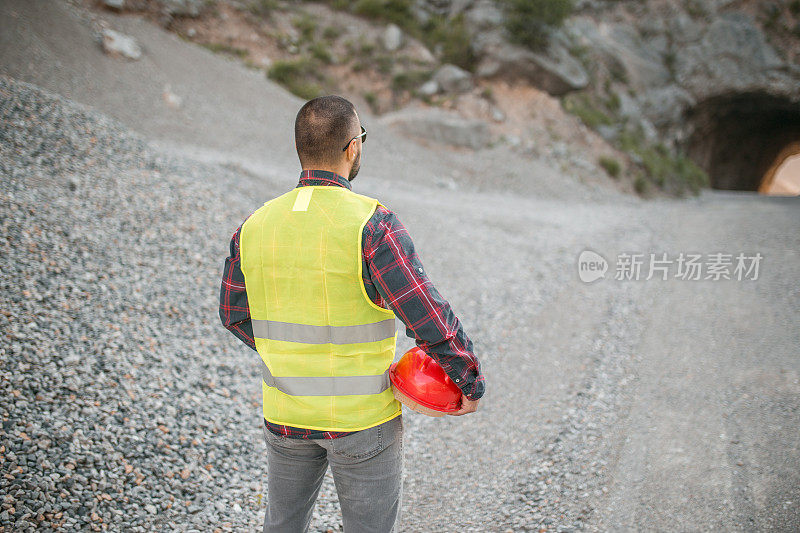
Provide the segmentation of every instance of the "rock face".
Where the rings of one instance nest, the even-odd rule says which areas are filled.
[[[685,42],[675,57],[676,82],[699,100],[717,94],[722,86],[727,91],[748,91],[766,89],[772,92],[798,92],[798,78],[787,74],[787,66],[774,49],[768,44],[764,35],[749,16],[741,13],[730,13],[717,16],[698,40]]]
[[[102,45],[105,52],[110,55],[122,57],[133,60],[137,60],[141,57],[142,53],[141,49],[135,39],[131,37],[111,29],[106,29],[102,31]]]
[[[489,142],[490,136],[487,124],[483,121],[464,119],[455,113],[438,109],[406,109],[383,116],[381,121],[409,136],[430,140],[454,146],[465,147],[476,149],[483,147]]]

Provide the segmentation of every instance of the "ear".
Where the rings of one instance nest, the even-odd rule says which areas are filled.
[[[357,153],[355,147],[357,143],[353,141],[351,141],[346,151],[345,152],[347,161],[349,162],[354,161],[355,158]]]

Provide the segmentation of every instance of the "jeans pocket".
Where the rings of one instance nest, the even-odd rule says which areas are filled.
[[[373,427],[358,431],[346,436],[333,439],[332,448],[334,453],[348,459],[356,459],[354,460],[367,459],[377,454],[384,449],[383,439],[384,435],[383,423]]]

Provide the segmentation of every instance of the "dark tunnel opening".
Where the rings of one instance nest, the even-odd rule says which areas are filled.
[[[712,189],[758,191],[774,174],[781,162],[800,150],[800,104],[789,99],[764,93],[741,93],[737,94],[712,97],[697,104],[686,114],[693,131],[686,148],[690,157],[709,174]]]

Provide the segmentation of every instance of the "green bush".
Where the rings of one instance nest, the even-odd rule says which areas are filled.
[[[247,9],[254,15],[267,18],[271,16],[272,11],[277,9],[280,7],[277,0],[253,0],[247,5]]]
[[[239,58],[243,58],[248,55],[248,51],[243,49],[238,48],[222,43],[201,43],[202,46],[215,53],[228,54]]]
[[[294,18],[292,22],[295,27],[299,30],[303,38],[307,41],[313,41],[317,26],[316,20],[307,14],[302,15]]]
[[[618,178],[620,174],[621,170],[621,166],[620,162],[616,159],[612,157],[606,156],[601,156],[598,161],[601,167],[613,178]]]
[[[549,28],[560,26],[563,22],[573,11],[574,7],[573,0],[502,0],[505,10],[505,26],[512,41],[535,50],[543,49],[547,43]]]
[[[283,86],[295,95],[305,99],[309,99],[319,96],[323,93],[323,89],[320,84],[318,69],[310,59],[304,59],[285,61],[277,61],[272,65],[267,74],[269,78]]]
[[[378,108],[378,104],[377,95],[373,92],[369,91],[364,93],[363,96],[366,102],[370,108],[373,113],[377,113]]]
[[[308,48],[314,58],[317,59],[326,64],[331,64],[333,60],[332,56],[326,45],[322,42],[315,42]]]
[[[412,2],[409,0],[358,0],[353,8],[354,12],[365,17],[394,23],[403,28],[407,28],[415,20],[412,10]]]
[[[421,28],[421,40],[432,49],[441,46],[441,60],[445,63],[451,63],[469,71],[473,70],[477,59],[471,44],[471,36],[465,25],[463,17],[460,15],[450,20],[443,16],[433,17]]]
[[[647,181],[642,174],[638,174],[635,179],[633,184],[635,192],[640,195],[643,195],[648,192],[649,186]]]
[[[430,70],[420,70],[416,71],[408,71],[399,73],[394,76],[392,80],[392,90],[399,92],[407,90],[409,91],[413,91],[430,78],[432,74]]]
[[[408,34],[424,43],[431,49],[441,46],[441,61],[448,63],[452,63],[467,70],[473,70],[476,59],[474,52],[471,46],[471,36],[461,15],[449,20],[446,16],[433,16],[424,24],[420,24],[413,14],[413,0],[358,0],[353,6],[344,5],[341,9],[348,9],[355,14],[382,22],[395,24]],[[331,5],[337,8],[337,0],[325,0]],[[362,50],[362,54],[372,52]]]
[[[566,111],[578,117],[587,126],[594,129],[601,125],[612,125],[613,119],[596,105],[588,94],[570,94],[563,99],[562,104]]]
[[[666,192],[677,195],[684,195],[687,191],[693,194],[699,193],[700,189],[709,185],[709,178],[707,174],[685,155],[680,153],[672,153],[664,144],[658,144],[654,146],[642,144],[640,133],[627,131],[620,136],[619,143],[620,148],[635,156],[640,162],[643,173],[639,178],[655,185]],[[639,188],[634,182],[634,186],[639,193]]]
[[[343,32],[337,28],[333,26],[329,26],[324,29],[323,34],[323,38],[330,41],[335,39]]]

